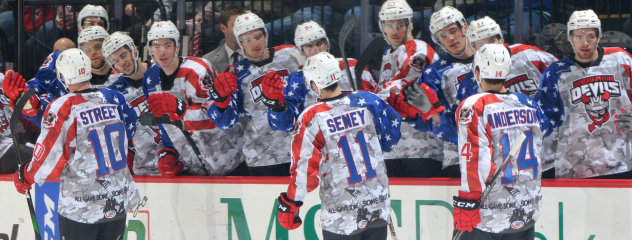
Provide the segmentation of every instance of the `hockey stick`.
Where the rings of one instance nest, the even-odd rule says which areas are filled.
[[[204,161],[201,153],[198,147],[195,143],[190,133],[184,130],[182,121],[173,122],[170,120],[168,115],[164,115],[159,118],[155,117],[152,113],[145,113],[139,117],[139,123],[145,126],[152,125],[165,124],[169,124],[174,126],[180,130],[193,150],[195,154],[200,162],[202,166],[202,168],[206,174],[206,177],[210,175],[207,169],[206,169]]]
[[[486,199],[491,191],[491,190],[497,183],[501,179],[500,177],[508,163],[515,159],[522,146],[523,141],[526,139],[526,135],[523,132],[518,138],[511,149],[508,156],[506,158],[498,169],[494,174],[492,178],[486,185],[486,189],[482,193],[480,202],[483,203]],[[464,231],[459,230],[455,236],[454,236],[453,240],[460,240],[460,239],[464,233]]]
[[[389,44],[382,38],[375,38],[368,46],[362,54],[358,60],[355,66],[355,73],[356,79],[358,86],[362,86],[362,73],[368,64],[378,52],[382,51]],[[375,79],[377,84],[378,79]]]
[[[35,94],[35,89],[31,88],[17,101],[16,106],[11,116],[10,123],[10,130],[13,142],[13,146],[17,157],[18,167],[18,178],[22,184],[24,181],[24,177],[19,169],[22,164],[22,161],[19,149],[19,144],[17,134],[17,126],[21,117],[22,111],[30,98]],[[28,188],[25,193],[34,230],[35,234],[37,240],[41,240],[40,232],[35,213],[31,194]]]
[[[340,32],[339,39],[339,45],[342,56],[348,77],[351,86],[354,92],[358,89],[355,85],[355,83],[352,77],[351,73],[345,52],[345,46],[346,40],[348,36],[356,25],[357,25],[359,21],[359,17],[357,15],[353,14],[345,21],[345,22]]]

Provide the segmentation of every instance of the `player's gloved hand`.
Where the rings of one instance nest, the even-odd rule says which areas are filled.
[[[170,148],[162,148],[157,154],[159,159],[158,166],[159,173],[163,176],[168,177],[174,177],[183,171],[184,165],[182,162],[178,161],[179,155],[176,151]]]
[[[211,87],[209,87],[210,95],[213,99],[217,107],[224,109],[227,108],[230,103],[231,94],[237,92],[237,77],[235,73],[235,66],[229,65],[224,72],[220,73],[215,79]]]
[[[302,221],[299,215],[299,210],[303,203],[302,201],[296,201],[290,200],[285,192],[280,194],[278,201],[278,220],[282,227],[288,230],[292,230],[297,228],[301,226]]]
[[[444,111],[444,108],[433,90],[425,84],[423,83],[419,87],[414,81],[414,80],[404,86],[402,91],[408,103],[413,106],[418,108],[422,113],[422,117],[424,121],[430,120],[435,113],[440,113]]]
[[[160,117],[164,115],[164,114],[168,114],[170,120],[174,122],[182,119],[186,113],[187,105],[183,100],[177,98],[173,95],[169,93],[161,92],[163,93],[157,93],[151,94],[147,100],[148,108],[155,116]]]
[[[466,231],[471,232],[481,221],[479,210],[481,193],[479,192],[473,192],[471,193],[467,192],[459,191],[459,197],[453,197],[453,207],[454,205],[453,213],[454,225],[455,229],[462,231]]]
[[[407,122],[416,119],[417,114],[422,112],[417,109],[412,106],[404,100],[405,97],[401,94],[402,93],[398,94],[395,92],[390,92],[390,96],[386,99],[386,102],[401,115],[402,119],[402,121]]]
[[[615,114],[615,120],[614,122],[618,129],[617,129],[619,133],[632,133],[632,108],[627,107],[629,108],[622,108],[620,114],[618,113]]]
[[[2,88],[5,94],[9,99],[9,104],[12,109],[16,108],[15,104],[19,99],[22,94],[28,90],[26,82],[22,76],[17,72],[12,69],[8,69],[5,73],[5,77],[2,83]],[[25,116],[31,117],[35,116],[40,106],[40,102],[38,97],[35,95],[29,99],[30,107],[25,107],[22,112]]]
[[[277,72],[273,70],[269,70],[264,76],[261,86],[264,99],[263,103],[269,108],[275,111],[280,112],[285,110],[285,106],[284,102],[285,94],[283,93],[284,87],[284,83],[281,77]]]
[[[30,163],[30,161],[21,165],[14,175],[14,183],[17,190],[20,194],[25,194],[26,190],[31,188],[31,186],[34,182],[34,180],[25,175],[26,171],[27,168]]]

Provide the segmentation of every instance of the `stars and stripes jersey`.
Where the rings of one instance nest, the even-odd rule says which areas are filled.
[[[271,128],[275,130],[288,131],[292,131],[298,115],[302,112],[305,107],[321,101],[315,92],[310,90],[312,86],[306,86],[303,71],[300,70],[289,74],[284,91],[285,97],[285,101],[287,108],[282,112],[277,112],[268,110],[268,121]],[[341,78],[338,86],[343,93],[348,94],[354,92],[347,74],[343,59],[338,58],[339,64],[341,71]],[[363,90],[375,93],[377,86],[370,71],[365,68],[361,75],[362,87]],[[357,60],[348,58],[348,62],[353,79],[355,79],[355,67]]]
[[[392,45],[387,46],[383,53],[380,77],[378,84],[378,88],[383,88],[389,82],[393,80],[403,79],[409,81],[417,78],[421,75],[421,71],[439,58],[434,49],[425,42],[421,40],[414,39],[401,45],[395,50]]]
[[[629,145],[626,140],[626,134],[619,133],[614,122],[614,114],[618,113],[622,107],[632,107],[630,100],[630,89],[632,57],[624,50],[620,48],[605,48],[597,47],[598,59],[590,65],[577,62],[573,59],[568,57],[554,63],[545,70],[540,89],[535,98],[558,132],[558,145],[549,144],[545,147],[554,147],[552,151],[556,152],[555,159],[556,178],[585,178],[619,173],[632,170],[631,159]]]
[[[505,84],[506,89],[511,92],[520,92],[533,98],[538,90],[542,73],[551,64],[558,59],[534,46],[520,44],[516,44],[508,47],[511,53],[512,65]],[[442,140],[456,144],[458,143],[458,137],[456,129],[456,125],[455,114],[453,114],[460,103],[470,96],[480,92],[479,86],[472,71],[469,71],[462,79],[458,85],[456,100],[450,105],[451,113],[443,115],[439,128],[434,131]],[[553,167],[554,158],[554,154],[544,154],[542,163],[544,171]],[[555,138],[553,133],[548,141],[552,141]]]
[[[383,155],[386,160],[393,159],[429,158],[440,161],[444,158],[444,153],[443,149],[444,145],[443,141],[432,133],[427,131],[419,131],[415,129],[417,123],[411,122],[401,125],[401,138],[394,150]],[[402,79],[389,81],[383,88],[381,88],[377,95],[384,100],[390,96],[390,92],[401,92],[402,87],[405,83]]]
[[[160,175],[157,166],[158,163],[157,152],[164,147],[161,140],[160,130],[158,126],[145,126],[137,124],[135,136],[132,140],[133,146],[129,146],[138,151],[134,151],[133,170],[134,174],[139,175]],[[130,106],[136,113],[138,117],[148,112],[147,103],[142,87],[134,87],[129,83],[134,80],[122,77],[107,88],[121,92]],[[136,81],[142,82],[142,78]]]
[[[258,167],[276,165],[289,162],[291,133],[283,131],[274,131],[268,122],[268,107],[263,104],[263,97],[261,89],[263,78],[268,70],[275,70],[283,79],[286,84],[288,74],[298,71],[299,67],[290,57],[289,53],[296,50],[293,45],[282,45],[273,48],[269,48],[270,54],[269,58],[257,63],[251,62],[246,59],[240,61],[235,64],[237,68],[237,91],[231,95],[230,103],[226,109],[220,112],[215,104],[209,104],[208,115],[219,128],[226,129],[232,129],[242,116],[248,116],[248,124],[244,131],[244,141],[243,152],[246,156],[246,162],[249,167]]]
[[[29,120],[39,127],[42,120],[43,113],[50,102],[68,93],[67,89],[59,79],[57,78],[55,65],[57,58],[62,51],[57,51],[52,53],[48,56],[40,67],[34,78],[27,82],[27,86],[29,89],[34,88],[36,89],[36,94],[40,99],[41,104],[38,111],[38,114],[30,118],[23,115],[23,117]],[[106,82],[102,84],[92,84],[89,86],[96,88],[105,88],[113,83],[121,77],[121,75],[111,70]]]
[[[81,223],[100,223],[125,218],[127,212],[139,203],[138,190],[127,166],[126,155],[129,139],[133,138],[137,115],[129,106],[121,93],[108,89],[87,89],[64,95],[52,102],[45,111],[45,116],[32,159],[25,173],[26,177],[41,185],[47,181],[60,181],[58,208],[59,215]]]
[[[241,125],[229,131],[221,131],[207,116],[206,107],[203,106],[208,97],[206,84],[216,77],[216,73],[211,64],[205,59],[193,57],[181,58],[180,66],[175,74],[173,85],[170,89],[163,88],[168,85],[163,78],[162,68],[157,64],[148,69],[144,74],[143,91],[146,99],[151,93],[167,92],[188,103],[187,110],[183,122],[183,126],[186,131],[192,131],[191,136],[202,155],[204,162],[204,167],[180,129],[172,125],[161,124],[157,126],[161,131],[161,137],[162,145],[177,150],[188,171],[194,175],[205,175],[207,170],[210,175],[219,176],[228,174],[242,162],[240,150],[243,143],[242,137],[243,133]]]
[[[287,198],[298,201],[304,199],[305,195],[320,186],[321,208],[321,222],[323,230],[342,235],[352,235],[360,233],[366,229],[384,226],[389,222],[390,208],[390,195],[387,175],[382,153],[392,149],[400,138],[401,116],[372,92],[361,91],[347,95],[342,94],[307,107],[299,117],[292,139],[291,146],[292,150],[291,181],[287,191]]]
[[[441,115],[441,122],[449,121],[450,116],[454,115],[455,105],[458,106],[456,97],[458,88],[460,83],[471,70],[473,57],[461,60],[448,55],[440,59],[426,68],[417,81],[418,84],[424,83],[434,90],[439,100],[443,103],[445,110]],[[434,134],[437,138],[441,139],[448,135],[454,135],[454,131],[452,132],[440,131],[443,129],[433,127],[434,121],[425,121],[419,117],[414,121],[408,122],[416,127],[414,128],[420,131],[432,131],[428,134]],[[444,155],[442,160],[444,168],[450,166],[458,164],[457,144],[447,141],[443,141],[443,153]]]
[[[521,93],[499,92],[487,92],[473,95],[461,103],[457,110],[459,162],[461,171],[461,191],[482,193],[486,188],[486,183],[490,181],[496,171],[504,171],[499,182],[493,188],[485,201],[481,202],[480,209],[481,221],[476,228],[486,232],[497,233],[511,233],[523,231],[533,226],[540,215],[542,203],[541,184],[541,172],[540,162],[542,151],[542,139],[552,127],[544,114],[535,101]],[[518,137],[524,133],[526,137],[517,156],[502,170],[497,169],[509,154],[510,150]]]

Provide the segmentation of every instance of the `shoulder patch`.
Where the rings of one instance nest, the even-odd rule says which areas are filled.
[[[473,110],[472,109],[468,107],[464,107],[463,109],[462,107],[459,113],[459,123],[462,124],[467,124],[471,122],[473,114]]]
[[[55,126],[55,122],[57,121],[57,116],[55,112],[48,112],[46,116],[45,116],[43,120],[42,127],[47,128],[51,128]]]
[[[421,56],[417,55],[416,56],[412,56],[410,61],[409,62],[409,66],[413,69],[418,72],[420,72],[427,67],[428,63],[426,63],[425,56]]]

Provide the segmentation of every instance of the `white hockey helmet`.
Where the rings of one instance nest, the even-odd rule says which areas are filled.
[[[474,58],[473,67],[473,71],[480,70],[479,78],[476,79],[480,87],[480,81],[483,79],[492,79],[505,80],[510,73],[510,69],[512,62],[511,57],[509,51],[506,47],[501,44],[486,44],[475,53]]]
[[[574,30],[581,29],[594,28],[598,29],[599,39],[602,35],[601,23],[599,18],[592,9],[587,9],[589,10],[576,11],[572,13],[569,20],[567,24],[567,38],[571,41],[571,32]]]
[[[119,72],[115,66],[114,67],[114,62],[111,56],[113,53],[126,46],[127,46],[131,53],[134,60],[134,71],[132,75],[137,72],[138,66],[137,61],[139,57],[139,54],[136,48],[132,38],[125,32],[115,32],[106,39],[103,44],[103,55],[105,58],[107,63],[114,69]],[[126,77],[130,77],[128,75],[122,74]]]
[[[78,24],[80,30],[83,30],[82,24],[83,20],[87,17],[97,17],[102,18],[105,22],[105,29],[109,31],[110,24],[109,26],[108,12],[101,6],[97,6],[89,4],[82,8],[82,9],[77,17],[77,26]]]
[[[180,34],[177,28],[173,22],[169,21],[159,21],[154,23],[153,23],[148,33],[147,39],[150,47],[153,41],[159,39],[170,39],[174,40],[175,44],[175,54],[173,59],[169,66],[163,68],[168,68],[175,62],[178,57],[179,49],[179,44]],[[153,59],[154,57],[152,51],[148,51]]]
[[[407,19],[409,24],[408,33],[412,32],[413,26],[413,11],[406,1],[398,0],[388,0],[383,4],[379,13],[379,20],[380,20],[379,24],[380,30],[385,36],[384,32],[383,27],[385,21]]]
[[[327,43],[327,52],[329,50],[330,43],[328,39],[325,31],[319,24],[314,21],[308,21],[297,26],[295,32],[295,36],[294,41],[297,48],[302,53],[302,46],[310,42],[320,39],[325,39]]]
[[[321,52],[307,59],[303,68],[303,72],[306,86],[310,88],[312,82],[314,82],[319,90],[330,86],[335,83],[339,82],[342,77],[338,59],[337,61],[334,56],[327,52]]]
[[[268,32],[263,21],[260,17],[253,13],[247,13],[236,17],[234,24],[233,31],[234,35],[237,40],[238,45],[242,48],[240,36],[245,33],[254,30],[259,29],[263,29],[265,36],[268,36]],[[267,41],[266,43],[266,49],[267,47]]]
[[[492,18],[486,16],[480,19],[474,20],[468,25],[468,29],[467,36],[471,47],[474,52],[476,42],[474,42],[484,39],[495,36],[500,36],[500,38],[504,43],[504,39],[500,27]]]
[[[75,48],[65,50],[59,54],[55,64],[57,77],[66,87],[71,84],[75,84],[88,81],[92,78],[91,60],[82,50]]]
[[[78,41],[78,45],[80,49],[84,43],[94,40],[104,40],[110,36],[109,34],[103,27],[99,26],[92,26],[85,29],[80,33],[79,32]]]
[[[445,6],[440,10],[432,14],[429,27],[431,33],[431,37],[433,41],[441,46],[437,33],[442,29],[452,24],[457,23],[461,26],[464,36],[466,36],[465,25],[466,27],[466,21],[462,13],[457,9],[451,6]]]

